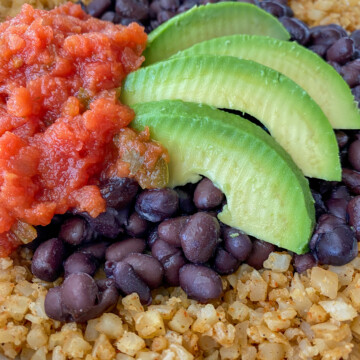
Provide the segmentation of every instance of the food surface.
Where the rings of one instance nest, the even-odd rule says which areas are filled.
[[[281,171],[281,160],[273,162],[268,157],[277,146],[266,132],[247,121],[258,122],[245,113],[246,120],[202,105],[168,101],[135,105],[134,109],[138,116],[132,124],[133,129],[104,127],[103,117],[120,109],[132,118],[133,112],[117,101],[121,97],[126,100],[128,88],[120,89],[121,80],[128,72],[109,78],[101,71],[93,71],[90,75],[98,80],[78,87],[74,80],[74,91],[58,112],[46,113],[35,137],[41,137],[58,124],[91,123],[94,139],[109,130],[109,149],[93,154],[95,171],[91,165],[84,186],[95,189],[106,210],[97,216],[80,203],[66,203],[73,178],[65,172],[72,166],[54,167],[67,179],[58,194],[64,209],[40,226],[30,227],[22,216],[17,217],[9,233],[18,242],[30,243],[21,247],[8,258],[0,258],[0,353],[9,358],[34,359],[85,359],[89,360],[178,359],[357,359],[360,355],[359,259],[358,255],[360,183],[360,144],[357,131],[335,131],[342,168],[342,179],[336,182],[309,179],[309,183],[288,157]],[[279,245],[292,250],[304,248],[310,235],[308,217],[295,215],[299,210],[279,189],[266,193],[264,187],[277,183],[296,193],[297,183],[308,193],[306,202],[311,221],[315,209],[317,224],[309,245],[310,253],[298,255],[248,235],[219,221],[230,224],[232,201],[239,195],[264,201],[275,192],[274,208],[264,205],[264,214],[270,217],[282,206],[289,207],[294,222],[306,220],[296,228],[305,234],[299,244],[291,243],[289,236]],[[360,69],[357,65],[359,45],[357,31],[349,36],[342,28],[333,26],[310,29],[292,16],[292,10],[283,2],[263,1],[260,6],[280,19],[295,41],[304,44],[324,58],[336,69],[352,89],[355,100],[359,99]],[[117,22],[143,21],[148,31],[191,4],[160,2],[149,11],[149,3],[116,1],[116,14],[109,11],[115,3],[94,0],[86,9],[90,14]],[[12,111],[34,110],[32,106],[15,106],[26,97],[6,87],[3,110],[11,113],[3,117],[6,125]],[[276,107],[266,96],[249,100],[262,105],[263,110],[276,108],[280,119],[291,119],[295,100],[286,105],[286,97]],[[113,59],[111,44],[110,51],[90,52],[84,62],[71,61],[81,69]],[[154,65],[133,74],[149,74],[136,85],[136,92],[156,93],[156,87],[145,88],[157,76]],[[59,160],[67,147],[88,161],[85,142],[74,149],[68,138],[60,131]],[[114,25],[89,18],[78,7],[68,4],[63,8],[71,20],[81,13],[84,21],[114,29]],[[134,63],[117,59],[110,69],[115,71],[117,62],[134,70],[142,63],[143,40],[133,50],[136,56],[130,56]],[[277,231],[277,220],[262,223],[262,207],[248,221],[272,233]],[[243,184],[234,180],[240,175],[236,167],[240,161],[246,162],[244,168],[256,172]],[[4,163],[7,172],[17,163],[22,172],[31,170],[10,154]],[[272,71],[262,68],[263,82],[288,82],[281,74],[271,78]],[[158,81],[159,93],[165,94],[164,88],[181,91],[175,75],[174,84]],[[104,98],[116,106],[100,107],[97,116],[86,116]],[[25,89],[40,73],[29,79],[30,69],[17,81]],[[37,148],[39,144],[17,130],[15,121],[14,135]],[[231,72],[235,64],[221,54],[216,58]],[[4,56],[16,50],[17,38],[12,36]],[[89,47],[76,40],[73,53],[84,51]],[[14,61],[3,64],[17,69],[23,66],[17,55]],[[130,33],[134,29],[144,36],[139,26],[115,28]],[[191,61],[201,63],[212,56],[190,56]],[[63,180],[54,176],[53,187],[42,193],[49,194]],[[254,140],[234,157],[249,136]],[[279,172],[278,179],[263,172],[271,169]],[[86,82],[88,73],[80,71],[79,81]],[[208,90],[221,84],[217,82],[203,84]],[[215,132],[223,141],[216,151]],[[290,168],[298,174],[294,181],[287,174]],[[95,198],[86,193],[82,199],[86,204]],[[84,139],[79,126],[71,133]],[[170,163],[165,149],[152,138],[169,147]],[[48,91],[43,97],[58,96],[57,91]],[[196,72],[191,69],[187,77],[196,79]],[[119,52],[129,60],[127,47]],[[106,165],[96,163],[97,157],[105,159]],[[45,77],[52,67],[42,66]],[[57,144],[58,138],[51,137],[47,143]],[[13,146],[5,146],[3,151],[18,150]],[[306,154],[310,149],[305,146],[297,150]],[[41,99],[35,98],[23,104],[35,103]],[[262,142],[260,149],[250,147]],[[42,54],[34,62],[45,60]],[[96,50],[102,42],[94,41]],[[236,212],[246,212],[246,205]],[[285,105],[291,110],[282,113]],[[41,191],[34,199],[43,197]]]

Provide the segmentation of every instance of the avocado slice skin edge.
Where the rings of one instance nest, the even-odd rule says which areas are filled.
[[[135,130],[141,130],[148,125],[152,139],[160,142],[168,149],[170,157],[169,170],[170,179],[169,186],[173,187],[200,180],[200,175],[208,177],[224,192],[227,198],[227,202],[218,218],[226,224],[237,228],[251,235],[300,254],[308,250],[308,243],[315,224],[315,216],[314,203],[307,180],[286,152],[262,129],[239,116],[227,113],[205,105],[166,100],[134,105],[136,116],[131,125]]]
[[[289,42],[263,36],[251,35],[233,35],[213,39],[196,44],[190,48],[176,54],[171,58],[204,54],[234,56],[243,59],[254,61],[278,71],[291,79],[304,89],[322,109],[334,129],[360,129],[360,112],[348,85],[332,66],[328,64],[318,55],[295,42]]]
[[[201,6],[196,6],[184,13],[178,15],[165,22],[149,34],[148,38],[147,47],[143,54],[146,60],[143,66],[149,65],[168,58],[177,52],[185,49],[199,42],[221,36],[243,33],[249,34],[266,35],[284,40],[290,39],[290,35],[283,25],[273,16],[256,6],[248,3],[224,2],[213,4],[209,4]]]
[[[331,181],[339,181],[341,177],[341,169],[338,146],[334,132],[328,120],[320,108],[302,88],[282,74],[257,63],[228,56],[197,55],[167,60],[136,71],[128,75],[124,83],[121,94],[121,101],[129,106],[142,102],[177,99],[246,112],[255,117],[264,124],[276,141],[288,152],[305,176],[314,177]]]

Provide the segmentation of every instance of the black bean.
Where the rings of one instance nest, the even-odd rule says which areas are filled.
[[[344,199],[348,201],[351,199],[351,196],[348,191],[346,187],[346,186],[343,186],[343,185],[336,188],[334,188],[331,194],[331,198],[336,199]]]
[[[123,208],[130,204],[134,199],[139,189],[139,185],[134,179],[126,178],[110,178],[105,180],[100,183],[100,191],[102,196],[105,200],[108,207],[119,209]]]
[[[312,194],[313,197],[315,202],[315,206],[316,218],[318,218],[323,214],[327,212],[327,209],[323,201],[322,196],[320,193],[314,190],[311,190]]]
[[[239,260],[238,260],[232,255],[227,251],[219,247],[218,247],[215,254],[214,261],[214,268],[219,274],[223,275],[227,275],[232,273],[236,271],[239,266],[240,262]]]
[[[149,14],[151,18],[156,18],[158,12],[160,12],[162,8],[161,7],[160,2],[159,0],[155,0],[151,2],[149,8]]]
[[[191,9],[194,6],[199,4],[199,1],[197,0],[185,0],[182,5],[180,5],[177,11],[177,13],[181,13]]]
[[[83,253],[92,255],[97,260],[101,261],[105,258],[105,254],[106,250],[109,245],[109,243],[104,241],[96,243],[94,243],[85,245],[79,248],[78,251]]]
[[[53,238],[42,243],[36,250],[33,256],[31,266],[31,270],[34,275],[40,279],[46,281],[51,282],[56,280],[60,274],[62,269],[62,264],[65,254],[65,250],[63,242],[57,238]]]
[[[224,195],[221,190],[215,187],[211,180],[205,178],[200,181],[196,187],[193,200],[196,207],[200,209],[207,210],[213,209],[221,204],[224,198]]]
[[[148,16],[149,5],[147,0],[116,0],[116,2],[115,9],[118,14],[126,18],[133,18],[139,20],[143,20],[147,18]]]
[[[357,102],[360,103],[360,85],[357,86],[352,89],[351,90],[354,97]],[[359,103],[358,106],[360,105]]]
[[[360,171],[360,140],[358,139],[356,140],[350,144],[348,151],[348,159],[351,165],[355,170]]]
[[[177,10],[180,5],[180,1],[178,0],[159,0],[161,8],[165,10],[169,10],[174,12],[177,11]]]
[[[349,137],[344,131],[339,130],[335,132],[338,144],[339,147],[342,148],[348,143]]]
[[[257,0],[237,0],[237,2],[241,2],[253,4],[257,6],[259,6],[259,1]]]
[[[82,214],[88,221],[94,231],[103,236],[112,239],[116,238],[118,235],[124,231],[120,225],[117,218],[119,215],[118,211],[112,208],[107,208],[106,211],[100,214],[96,218],[92,218],[89,214],[85,213]]]
[[[330,199],[326,201],[326,205],[328,209],[330,214],[331,214],[346,221],[346,216],[347,218],[346,211],[348,201],[344,199]]]
[[[192,188],[183,186],[185,187],[181,187],[175,188],[176,193],[177,192],[179,199],[179,208],[181,212],[187,214],[191,214],[196,212],[196,208],[195,205],[193,201],[193,192],[194,192]]]
[[[252,248],[252,243],[249,237],[244,233],[237,229],[225,226],[222,230],[222,237],[224,241],[224,245],[226,250],[239,261],[245,261],[251,252]]]
[[[117,290],[113,279],[103,279],[96,282],[99,291],[97,304],[90,309],[86,313],[78,315],[72,320],[80,323],[87,322],[88,320],[96,318],[100,316],[105,312],[111,311],[115,306],[118,300],[119,295]]]
[[[342,67],[339,63],[332,61],[327,61],[327,63],[333,67],[341,76],[342,74]]]
[[[154,244],[158,239],[157,227],[154,227],[150,232],[147,238],[147,244],[150,249],[151,249]]]
[[[87,9],[88,14],[94,17],[100,17],[111,5],[111,0],[93,0],[88,4]]]
[[[129,238],[124,240],[117,242],[109,246],[106,251],[105,255],[106,261],[120,261],[124,259],[128,254],[133,253],[142,253],[145,249],[146,245],[145,240],[137,238]]]
[[[347,36],[345,35],[338,29],[328,25],[323,25],[321,26],[317,26],[310,29],[310,43],[313,45],[321,45],[326,47],[326,50],[338,40],[343,36]]]
[[[288,7],[273,1],[264,0],[260,2],[260,7],[272,15],[279,18],[279,17],[288,16],[293,16],[293,12],[287,9]]]
[[[360,173],[350,169],[343,168],[342,173],[342,180],[343,182],[351,192],[357,195],[360,195]]]
[[[173,255],[178,252],[180,251],[175,247],[162,240],[159,239],[154,242],[152,247],[151,250],[153,256],[162,263],[169,257]]]
[[[45,312],[47,316],[55,320],[64,322],[71,321],[70,316],[63,304],[61,287],[59,285],[58,287],[50,288],[47,293],[45,299],[44,306]]]
[[[313,45],[309,46],[309,49],[317,54],[321,57],[325,57],[328,47],[327,45],[321,44],[315,44],[317,45]]]
[[[75,319],[76,318],[84,313],[88,312],[89,310],[95,306],[98,295],[98,288],[94,280],[90,275],[83,273],[73,273],[68,276],[64,281],[61,288],[62,300],[69,313],[71,313]]]
[[[360,49],[360,30],[355,30],[350,36],[350,38],[354,41],[354,45],[356,49],[357,48]]]
[[[177,247],[181,247],[181,242],[180,233],[190,217],[183,216],[185,217],[179,217],[165,220],[159,224],[157,232],[159,239],[163,240],[167,242],[171,245]]]
[[[95,273],[97,268],[97,262],[93,256],[89,254],[78,252],[79,253],[74,253],[68,257],[64,263],[64,276],[66,277],[73,273],[78,273],[80,272],[88,274],[92,277]]]
[[[118,262],[114,270],[114,277],[116,285],[123,293],[128,294],[135,292],[139,295],[140,300],[143,304],[147,304],[151,303],[151,295],[149,287],[145,283],[135,272],[132,266],[127,263],[123,262]]]
[[[348,226],[344,225],[336,228],[331,232],[320,234],[318,240],[317,240],[315,249],[316,255],[320,263],[323,264],[338,266],[344,265],[348,263],[356,257],[358,253],[358,244],[355,235]]]
[[[180,250],[174,254],[170,256],[165,258],[162,263],[162,264],[164,268],[164,277],[167,284],[171,286],[179,286],[180,282],[179,281],[179,272],[182,267],[186,264],[186,260],[182,254]]]
[[[91,241],[93,236],[93,232],[88,222],[83,218],[75,216],[77,217],[72,217],[64,221],[61,227],[58,237],[63,241],[69,244],[74,246],[79,245],[83,243]]]
[[[188,264],[183,266],[180,270],[179,279],[180,277],[180,286],[187,294],[191,298],[204,303],[210,300],[219,298],[222,294],[223,290],[222,281],[220,277],[216,272],[211,269],[204,266],[198,265]]]
[[[360,84],[360,58],[355,60],[348,63],[342,67],[340,73],[345,81],[347,82],[350,87],[354,87]]]
[[[352,226],[355,232],[358,239],[360,240],[360,196],[356,196],[350,200],[348,204],[347,211],[349,218],[349,225]]]
[[[141,217],[151,222],[159,222],[173,215],[177,211],[178,207],[178,197],[177,193],[173,190],[168,188],[158,189],[144,190],[138,197],[136,202],[135,209]]]
[[[354,45],[353,40],[347,37],[343,37],[338,40],[332,45],[331,45],[327,51],[326,56],[327,60],[332,61],[338,62],[338,63],[342,64],[350,60],[353,55],[354,51]]]
[[[167,21],[173,17],[176,13],[172,11],[166,10],[161,10],[157,15],[157,20],[159,24],[161,24]]]
[[[141,24],[140,20],[138,20],[134,18],[126,18],[122,17],[116,22],[122,25],[127,26],[132,23],[135,22],[141,25]]]
[[[267,259],[271,252],[275,251],[275,245],[272,244],[267,242],[256,239],[252,242],[252,250],[249,256],[246,261],[248,265],[252,266],[256,269],[261,269],[263,266],[263,262]]]
[[[181,244],[185,257],[190,261],[196,263],[203,263],[209,260],[212,256],[215,250],[219,237],[220,227],[216,218],[204,212],[200,212],[191,216],[181,232],[180,236],[181,240]]]
[[[131,265],[138,276],[148,285],[150,289],[154,289],[160,286],[162,282],[164,271],[162,264],[156,259],[152,256],[143,254],[136,253],[132,253],[127,256],[123,261]]]
[[[309,243],[309,248],[313,251],[314,251],[320,234],[334,231],[334,229],[345,224],[344,220],[335,216],[331,214],[323,214],[318,220],[318,222],[316,228],[312,237]]]
[[[317,265],[317,262],[314,256],[310,253],[305,253],[307,254],[300,255],[294,254],[293,261],[293,265],[295,269],[298,273],[302,273],[311,268]]]
[[[114,22],[115,18],[115,12],[113,11],[108,11],[104,13],[101,17],[102,20],[107,21]]]
[[[104,271],[107,278],[113,278],[113,273],[117,263],[116,261],[108,260],[110,261],[106,261],[104,265]]]
[[[126,226],[125,224],[125,229],[128,234],[129,235],[133,237],[141,237],[145,235],[149,227],[149,223],[144,219],[140,217],[140,216],[137,212],[133,212],[128,219]]]
[[[308,42],[310,34],[307,25],[301,21],[299,19],[286,16],[279,18],[282,24],[283,24],[290,34],[292,39],[303,45],[304,45]]]

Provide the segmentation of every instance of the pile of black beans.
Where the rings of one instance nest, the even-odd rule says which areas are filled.
[[[34,251],[31,269],[34,275],[45,281],[54,281],[60,276],[65,277],[62,285],[49,290],[45,302],[46,313],[55,320],[84,322],[114,307],[120,294],[138,293],[143,304],[151,304],[151,290],[163,286],[181,286],[190,297],[202,302],[220,297],[222,293],[222,284],[220,276],[234,272],[244,262],[260,270],[271,251],[280,250],[273,245],[251,237],[218,221],[216,216],[226,202],[224,195],[205,177],[198,183],[172,189],[141,190],[135,180],[123,178],[113,178],[102,182],[100,188],[107,205],[107,211],[94,218],[85,213],[74,212],[55,217],[50,225],[38,228],[38,238],[28,246]],[[360,237],[360,132],[350,131],[337,131],[336,136],[339,144],[343,171],[342,182],[329,182],[310,179],[310,184],[315,202],[317,224],[306,255],[293,255],[294,271],[303,272],[318,264],[341,265],[348,263],[357,256]],[[337,24],[309,28],[294,16],[286,0],[263,1],[249,0],[280,19],[294,40],[307,47],[321,56],[339,72],[351,88],[356,100],[360,101],[360,30],[349,34]],[[148,32],[169,18],[196,5],[216,1],[202,0],[94,0],[87,7],[81,4],[90,15],[125,25],[135,20],[143,25]]]

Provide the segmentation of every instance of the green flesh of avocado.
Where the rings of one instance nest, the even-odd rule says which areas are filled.
[[[179,51],[187,48],[199,42],[221,36],[243,33],[248,34],[266,35],[284,40],[288,40],[290,38],[289,34],[282,24],[274,17],[263,10],[251,4],[245,3],[225,2],[214,4],[210,4],[203,6],[195,7],[184,13],[178,15],[161,25],[149,34],[147,48],[144,53],[145,59],[144,65],[148,65],[168,58],[172,55]]]
[[[282,73],[291,79],[304,89],[314,100],[319,105],[330,122],[333,128],[338,129],[360,129],[360,116],[357,104],[347,84],[334,68],[328,64],[315,53],[301,46],[295,42],[289,42],[267,37],[252,35],[233,35],[209,40],[195,45],[188,49],[178,53],[173,57],[189,56],[202,54],[235,56],[243,59],[250,60],[260,63]]]
[[[226,194],[227,204],[219,215],[219,219],[226,224],[242,230],[251,235],[300,254],[306,251],[315,221],[313,200],[307,181],[287,153],[264,131],[250,122],[236,115],[229,114],[204,105],[174,101],[162,101],[133,105],[137,117],[130,125],[137,130],[141,130],[148,125],[152,138],[158,141],[168,149],[170,157],[169,169],[170,181],[169,186],[173,187],[200,180],[200,174],[209,178]]]
[[[257,63],[228,56],[218,56],[199,55],[164,61],[145,68],[140,69],[128,75],[122,88],[121,99],[124,104],[133,105],[137,103],[155,101],[167,99],[177,99],[210,105],[220,108],[234,109],[248,113],[263,123],[275,139],[289,154],[306,176],[328,180],[339,181],[341,177],[341,170],[338,147],[335,135],[329,122],[320,108],[304,90],[291,80],[282,74]]]

